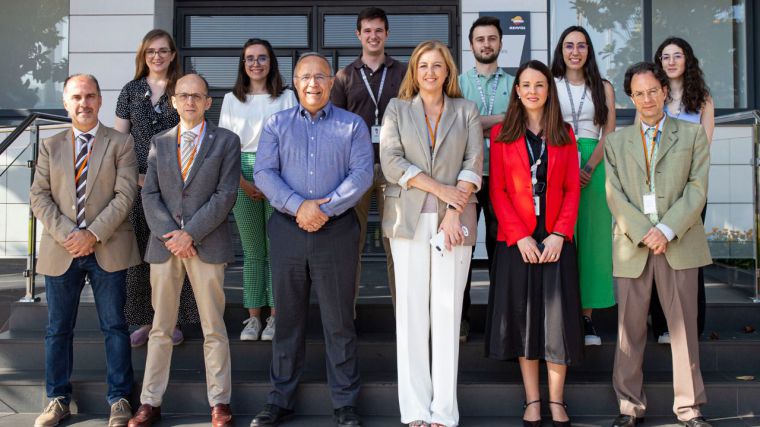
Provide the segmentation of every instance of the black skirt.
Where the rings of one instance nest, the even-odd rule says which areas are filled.
[[[582,362],[584,343],[581,307],[575,244],[565,241],[558,262],[539,264],[525,263],[516,244],[509,247],[501,240],[496,247],[491,276],[493,280],[489,290],[489,301],[485,339],[486,355],[491,358],[503,360],[512,360],[522,357],[532,360],[542,359],[553,363],[565,365],[577,365]],[[540,243],[548,235],[542,215],[537,218],[538,223],[533,236]]]

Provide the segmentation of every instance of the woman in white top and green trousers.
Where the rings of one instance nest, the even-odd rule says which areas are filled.
[[[232,92],[226,94],[222,103],[219,126],[235,132],[241,139],[241,175],[237,201],[233,210],[240,236],[244,254],[243,286],[244,306],[249,311],[249,318],[244,321],[245,326],[241,334],[241,340],[272,340],[275,332],[275,314],[269,258],[269,245],[266,233],[266,223],[272,213],[272,208],[253,181],[253,172],[259,139],[266,120],[274,113],[297,105],[296,97],[291,89],[284,89],[276,58],[269,42],[261,39],[249,39],[241,50],[237,79]],[[261,307],[271,307],[270,316],[262,333]]]

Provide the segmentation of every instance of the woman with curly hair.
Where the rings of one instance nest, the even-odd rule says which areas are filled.
[[[580,287],[583,312],[585,345],[601,345],[601,340],[592,323],[592,310],[610,307],[615,304],[612,276],[612,217],[607,205],[605,187],[604,142],[608,134],[614,132],[616,123],[614,90],[610,82],[602,79],[597,65],[593,44],[586,30],[580,26],[571,26],[564,30],[559,39],[553,55],[552,69],[564,121],[572,125],[577,139],[580,167],[580,180],[581,192],[576,231],[576,238]]]
[[[705,81],[702,70],[690,44],[683,39],[676,37],[670,37],[663,41],[657,49],[655,54],[654,61],[656,65],[664,70],[669,80],[669,95],[666,101],[665,111],[668,116],[678,119],[702,124],[706,132],[709,144],[711,142],[715,126],[714,119],[714,104]],[[656,290],[653,285],[653,296],[650,310],[652,317],[652,329],[659,343],[664,344],[670,344],[670,338],[664,314],[656,294]],[[703,334],[705,319],[705,289],[703,268],[700,268],[698,278],[699,289],[698,294],[698,334]],[[704,223],[706,212],[706,204],[701,216]]]

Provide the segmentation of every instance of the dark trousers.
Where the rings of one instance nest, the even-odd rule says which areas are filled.
[[[325,342],[327,365],[327,377],[334,407],[355,406],[360,386],[357,358],[357,341],[354,323],[354,308],[355,278],[358,255],[359,225],[354,209],[350,209],[343,214],[330,220],[317,232],[309,233],[299,228],[293,217],[277,212],[273,214],[266,227],[270,240],[270,258],[274,301],[277,308],[277,330],[273,342],[273,352],[270,377],[273,388],[268,397],[268,403],[293,410],[296,390],[303,370],[305,357],[305,333],[309,308],[310,289],[313,285],[319,305]]]
[[[111,405],[121,398],[130,398],[133,382],[133,374],[128,326],[124,314],[124,307],[126,299],[126,270],[107,272],[98,265],[95,254],[83,257],[75,258],[66,272],[59,276],[45,276],[45,287],[49,317],[45,341],[46,392],[49,398],[64,397],[64,402],[68,404],[72,390],[70,380],[73,368],[73,338],[81,292],[85,283],[85,278],[89,276],[93,292],[101,330],[105,338],[106,367],[107,377],[107,401]]]
[[[489,191],[489,176],[482,176],[481,190],[476,193],[478,202],[476,209],[476,215],[478,219],[482,210],[484,216],[486,233],[485,242],[487,252],[489,276],[490,277],[491,264],[493,259],[495,249],[498,227],[497,220],[490,200]],[[469,309],[471,304],[470,291],[471,287],[472,265],[471,262],[464,293],[462,312],[461,319],[469,322]]]
[[[668,330],[666,319],[657,292],[656,286],[653,286],[651,299],[650,312],[652,323],[652,331],[656,339]],[[697,335],[700,336],[704,331],[706,311],[706,298],[705,291],[704,268],[698,268],[698,284],[697,305],[698,309],[697,326]],[[706,216],[706,203],[701,214],[703,224]]]

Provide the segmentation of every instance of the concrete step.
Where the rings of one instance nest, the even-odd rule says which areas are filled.
[[[523,388],[519,374],[511,372],[494,373],[460,373],[458,391],[461,416],[517,417],[522,415]],[[704,374],[709,403],[703,408],[706,415],[713,417],[730,417],[760,414],[760,381],[739,381],[734,372]],[[619,412],[609,373],[577,373],[570,370],[565,389],[565,397],[571,416],[614,416]],[[5,407],[0,412],[35,413],[45,405],[44,373],[40,371],[0,371],[0,400]],[[206,415],[208,409],[204,371],[174,371],[162,405],[163,412],[170,413]],[[361,413],[370,416],[398,416],[398,395],[395,375],[381,374],[367,374],[362,376],[362,390],[358,405]],[[256,414],[265,401],[269,388],[268,377],[261,372],[236,372],[233,376],[232,406],[238,414]],[[73,384],[74,396],[81,414],[103,414],[109,412],[104,400],[106,389],[103,371],[80,371],[74,373]],[[296,412],[303,415],[331,415],[329,387],[322,377],[304,374],[296,398]],[[645,388],[649,403],[647,414],[651,416],[671,416],[673,395],[671,375],[666,373],[651,373],[646,376]],[[132,400],[135,404],[138,400],[140,384],[136,382]],[[136,372],[136,378],[142,378],[142,372]],[[545,378],[542,393],[546,396]]]
[[[709,337],[712,332],[741,332],[745,326],[752,326],[760,331],[760,304],[742,303],[709,303],[707,307],[705,337]],[[375,303],[370,300],[360,300],[357,309],[356,329],[361,333],[391,333],[396,329],[393,309],[390,303]],[[44,300],[38,303],[24,303],[14,302],[10,303],[10,314],[6,329],[17,331],[44,331],[47,323],[47,306]],[[595,310],[593,315],[596,328],[601,335],[614,336],[617,330],[617,308]],[[93,302],[82,302],[79,308],[76,331],[100,330],[96,309]],[[225,321],[231,336],[239,334],[243,327],[242,323],[247,317],[247,311],[238,303],[228,303],[225,313]],[[471,331],[476,333],[484,331],[487,308],[486,304],[473,304],[470,310],[470,319]],[[318,333],[322,331],[322,327],[318,305],[313,303],[309,308],[308,333]]]
[[[700,359],[702,372],[718,372],[726,369],[760,377],[760,367],[757,356],[760,352],[760,331],[750,334],[721,332],[721,340],[703,340],[700,344]],[[30,370],[41,369],[44,365],[44,331],[8,331],[0,334],[0,369]],[[396,372],[396,346],[394,334],[366,333],[359,336],[358,354],[361,372],[368,373]],[[271,343],[262,341],[252,342],[239,340],[236,335],[231,335],[230,344],[233,372],[268,372],[271,359]],[[468,342],[460,345],[460,372],[495,372],[518,369],[517,365],[484,357],[484,342],[482,334],[472,334]],[[105,369],[105,358],[103,338],[100,332],[88,331],[78,331],[75,336],[74,355],[74,369]],[[173,349],[172,370],[203,369],[203,340],[198,336],[200,331],[189,331],[185,342]],[[607,336],[602,345],[585,347],[585,362],[572,370],[578,372],[612,371],[616,343],[613,336]],[[669,346],[650,341],[647,345],[644,366],[645,372],[672,372],[672,358]],[[324,375],[326,365],[324,343],[321,334],[310,334],[306,342],[306,372]],[[147,345],[131,351],[134,369],[144,369]]]
[[[460,419],[460,427],[522,427],[522,423],[519,417],[503,417],[465,416]],[[159,427],[207,427],[209,423],[209,417],[198,415],[167,415],[162,417]],[[286,422],[287,427],[335,427],[332,416],[317,416],[297,415]],[[108,417],[103,416],[75,414],[62,425],[69,427],[104,427]],[[714,427],[744,427],[760,425],[760,417],[724,417],[709,420]],[[32,425],[37,414],[0,414],[0,427],[15,427]],[[400,424],[398,416],[364,416],[362,419],[364,427],[398,427]],[[608,427],[615,417],[585,417],[572,417],[573,426],[580,427]],[[646,427],[681,427],[675,421],[674,417],[646,417]],[[248,427],[252,416],[234,414],[233,427]],[[547,417],[543,423],[546,427],[552,425]]]

